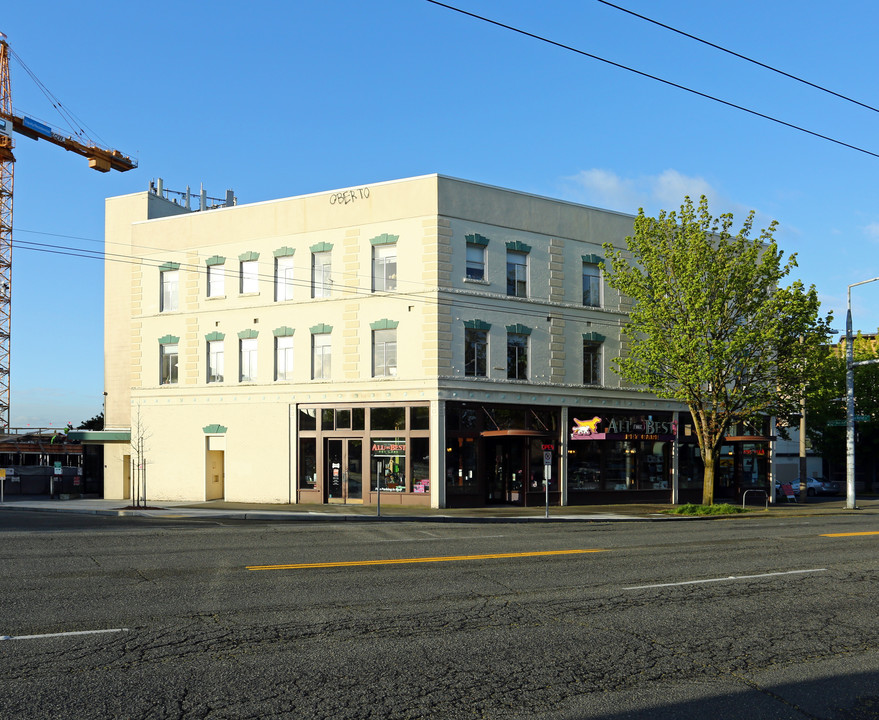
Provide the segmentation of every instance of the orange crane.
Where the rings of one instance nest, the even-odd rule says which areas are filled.
[[[10,372],[12,257],[12,219],[14,178],[13,131],[35,140],[44,140],[89,159],[89,167],[102,172],[108,172],[112,169],[122,172],[138,167],[136,161],[116,150],[103,148],[91,143],[86,144],[72,137],[60,134],[47,125],[29,117],[14,114],[12,105],[9,66],[9,48],[5,34],[0,33],[0,432],[8,431],[10,415]]]

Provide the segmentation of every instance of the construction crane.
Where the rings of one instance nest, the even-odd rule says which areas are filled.
[[[122,172],[135,168],[138,163],[117,150],[103,148],[91,143],[86,144],[72,137],[60,134],[44,123],[26,116],[13,114],[9,65],[9,48],[5,34],[0,33],[0,432],[8,430],[10,423],[10,374],[12,259],[12,222],[14,175],[13,131],[35,140],[44,140],[89,159],[89,167],[100,172],[108,172],[112,169]]]

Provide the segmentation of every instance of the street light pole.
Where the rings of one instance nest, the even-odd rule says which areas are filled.
[[[879,276],[871,279],[848,285],[847,296],[846,337],[846,400],[847,416],[846,425],[847,429],[846,440],[846,509],[857,509],[855,501],[855,424],[853,335],[851,305],[851,288],[856,286],[879,281]]]

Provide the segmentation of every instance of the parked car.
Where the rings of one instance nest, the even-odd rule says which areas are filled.
[[[826,480],[809,477],[807,479],[806,488],[807,496],[811,497],[818,495],[839,495],[842,491],[839,483],[835,481]],[[785,496],[780,483],[775,482],[775,492],[777,500],[783,500]],[[791,483],[794,493],[797,498],[800,496],[800,480],[795,478]]]

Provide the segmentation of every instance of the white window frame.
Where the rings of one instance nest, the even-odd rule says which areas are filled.
[[[254,294],[259,292],[259,277],[258,260],[240,261],[240,294]]]
[[[515,250],[507,250],[507,295],[513,297],[528,298],[528,273],[529,253]],[[510,275],[511,267],[514,268],[513,273],[513,292],[510,292]],[[521,258],[522,262],[517,262]]]
[[[257,338],[239,338],[239,382],[255,382],[257,379],[258,361],[257,349]]]
[[[601,271],[597,264],[593,263],[583,262],[583,307],[594,307],[598,308],[602,307],[602,284]],[[589,278],[590,292],[590,298],[594,302],[587,302],[586,291],[587,278]],[[591,298],[593,289],[595,297]]]
[[[601,386],[603,383],[603,343],[599,341],[589,340],[583,340],[583,354],[582,358],[583,370],[583,385],[592,386]],[[591,373],[593,377],[592,381],[587,381],[586,373],[587,365],[586,361],[587,357],[587,350],[594,349],[594,359],[591,364]]]
[[[164,270],[160,272],[160,312],[166,312],[177,311],[179,308],[179,270]]]
[[[489,346],[489,334],[487,330],[476,329],[472,328],[465,328],[464,338],[465,342],[464,353],[464,361],[465,376],[470,377],[488,377]],[[482,360],[484,367],[482,368],[483,372],[479,374],[478,370],[481,369],[477,365],[478,358],[474,349],[474,363],[473,372],[468,372],[467,359],[470,350],[470,346],[476,344],[470,340],[474,333],[483,333],[485,342],[481,343],[484,347],[484,353]]]
[[[291,254],[290,256],[280,256],[275,259],[275,302],[293,300],[294,266],[293,262],[294,258]]]
[[[293,380],[294,357],[293,350],[293,335],[275,337],[275,381],[289,381]]]
[[[524,380],[528,380],[529,351],[530,347],[530,336],[523,333],[518,333],[508,332],[507,337],[507,379]],[[517,360],[519,353],[519,349],[524,355],[524,375],[520,378],[518,369],[520,364],[515,360],[511,365],[511,360],[510,353],[512,348],[516,350]],[[511,340],[519,338],[524,339],[524,347],[520,344],[511,344]],[[515,372],[511,376],[511,368],[515,368]]]
[[[218,383],[224,381],[224,340],[207,341],[207,383]]]
[[[207,297],[222,297],[225,293],[225,269],[223,265],[218,264],[207,266]]]
[[[372,278],[373,282],[373,292],[384,292],[397,290],[397,249],[396,244],[386,244],[373,246]]]
[[[312,379],[319,380],[326,380],[331,378],[332,364],[332,354],[331,333],[314,333],[311,340],[312,348]]]
[[[373,330],[373,377],[388,377],[397,375],[397,331],[395,327],[385,329]]]
[[[164,343],[160,345],[160,385],[176,385],[179,381],[179,347],[178,343]]]
[[[330,297],[332,288],[332,258],[331,251],[321,251],[312,253],[312,297],[317,298]]]
[[[487,276],[486,271],[486,246],[474,243],[466,243],[465,273],[465,279],[473,281],[484,282]]]

